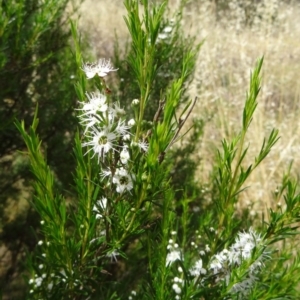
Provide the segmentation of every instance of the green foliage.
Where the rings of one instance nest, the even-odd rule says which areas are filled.
[[[248,152],[247,136],[257,106],[261,83],[260,75],[264,58],[259,59],[252,73],[243,111],[240,131],[230,140],[224,138],[215,158],[211,182],[205,183],[195,181],[197,139],[201,139],[203,120],[193,120],[194,128],[187,133],[183,131],[196,105],[197,97],[190,101],[186,93],[195,65],[200,45],[187,44],[180,29],[181,7],[177,19],[170,21],[165,16],[167,4],[165,0],[157,4],[147,1],[125,0],[127,15],[124,19],[132,38],[124,60],[117,46],[115,53],[117,71],[109,60],[102,59],[92,64],[83,62],[76,26],[71,24],[75,48],[74,58],[77,64],[75,91],[80,102],[77,114],[80,129],[73,128],[75,171],[66,174],[73,178],[75,195],[67,198],[56,183],[56,173],[50,168],[42,147],[42,136],[37,131],[40,115],[36,108],[31,126],[26,127],[26,121],[16,121],[16,126],[26,145],[26,152],[33,177],[34,198],[31,203],[41,219],[41,230],[38,245],[28,260],[28,299],[237,299],[298,299],[300,268],[298,254],[292,255],[292,248],[297,246],[300,206],[299,183],[286,175],[276,196],[278,208],[271,210],[265,219],[250,219],[248,210],[238,211],[236,207],[251,175],[267,156],[278,139],[278,131],[274,129],[262,142],[261,148],[251,165],[244,165]],[[109,90],[106,78],[112,71],[120,76],[120,86]],[[188,140],[188,145],[176,148],[176,141]],[[168,70],[172,70],[171,74],[164,76]]]
[[[189,64],[185,65],[186,71],[184,81],[186,84],[182,87],[183,101],[187,101],[186,91],[191,80],[194,69],[198,51],[199,51],[201,44],[195,45],[195,41],[193,37],[187,37],[183,35],[183,30],[179,23],[182,21],[183,5],[170,20],[161,14],[166,10],[166,5],[163,1],[157,9],[153,8],[154,20],[151,22],[147,16],[144,21],[149,23],[146,27],[146,33],[139,33],[136,31],[134,18],[131,13],[126,20],[130,33],[134,35],[131,42],[126,48],[124,54],[122,53],[123,49],[119,49],[118,43],[115,44],[115,51],[114,60],[118,68],[118,75],[120,79],[120,83],[118,89],[119,96],[125,105],[130,105],[132,100],[139,97],[141,85],[146,91],[148,89],[143,86],[147,84],[142,81],[145,74],[140,76],[141,84],[138,84],[136,74],[136,67],[141,64],[141,60],[145,61],[146,66],[154,64],[152,74],[149,75],[148,90],[147,108],[144,118],[145,120],[152,121],[158,106],[159,101],[163,101],[162,93],[171,83],[171,82],[179,77],[182,71],[182,62],[187,53],[190,53]],[[136,4],[124,2],[128,10],[128,5],[136,5]],[[137,20],[138,25],[144,22],[141,20]],[[133,63],[135,67],[131,68],[129,63]],[[151,42],[151,44],[146,40],[147,36]],[[144,11],[145,15],[150,13]],[[144,10],[148,9],[144,5]]]
[[[119,48],[118,41],[115,46],[114,60],[118,69],[119,84],[117,92],[124,106],[130,106],[132,100],[140,97],[140,88],[136,78],[136,74],[135,70],[141,62],[137,63],[138,60],[144,59],[146,66],[154,64],[153,73],[149,82],[147,108],[144,113],[143,128],[148,130],[151,126],[151,122],[156,122],[162,118],[161,110],[166,101],[164,94],[164,90],[169,87],[174,89],[175,86],[171,87],[172,82],[178,78],[183,71],[185,75],[182,82],[178,82],[177,91],[173,90],[172,94],[180,91],[181,95],[181,102],[184,103],[188,101],[187,93],[189,84],[191,81],[197,57],[201,44],[196,44],[194,37],[188,37],[183,34],[183,29],[181,23],[183,15],[183,11],[186,1],[182,1],[180,7],[173,16],[168,18],[162,13],[166,11],[166,3],[159,1],[158,8],[152,8],[154,16],[153,25],[147,16],[144,21],[150,23],[145,27],[152,44],[148,44],[146,40],[147,36],[136,29],[134,13],[132,11],[126,22],[130,32],[134,35],[132,42],[127,45],[125,49],[125,53],[122,53],[123,49]],[[180,198],[183,192],[182,187],[184,185],[191,195],[194,189],[199,190],[193,182],[193,178],[197,167],[197,163],[195,159],[191,158],[192,154],[196,154],[197,141],[201,135],[204,124],[202,120],[194,118],[191,128],[191,137],[185,147],[177,147],[170,149],[166,158],[173,174],[172,180],[176,193],[176,197]],[[143,6],[146,17],[149,13],[146,6]],[[165,158],[163,152],[153,154],[158,155],[162,158]],[[145,53],[151,53],[151,57],[145,58]],[[136,6],[132,1],[124,5],[131,5]],[[181,133],[175,138],[180,139],[184,133]],[[143,20],[137,20],[137,24],[143,24]],[[139,50],[138,43],[142,44],[142,51]],[[144,81],[142,73],[140,79],[143,84]],[[130,62],[134,64],[133,68],[130,67]],[[169,123],[166,128],[172,128]],[[152,27],[156,28],[152,34]],[[185,111],[184,109],[181,114],[181,118]],[[182,64],[184,58],[187,60]],[[184,65],[185,70],[181,70]],[[148,51],[145,47],[149,47]],[[174,140],[169,147],[173,144]]]
[[[138,106],[132,106],[136,124],[131,128],[132,144],[120,140],[107,156],[101,151],[96,156],[82,151],[82,146],[87,138],[84,132],[77,135],[75,145],[75,156],[78,165],[74,177],[77,197],[71,201],[69,207],[66,206],[66,199],[59,194],[59,190],[55,187],[52,174],[41,152],[40,143],[36,130],[37,122],[36,116],[27,134],[24,122],[16,124],[26,143],[33,173],[38,184],[34,186],[35,192],[34,207],[41,216],[43,241],[39,243],[42,253],[33,261],[31,273],[37,275],[31,279],[42,278],[42,287],[35,280],[35,288],[29,292],[39,297],[64,298],[106,295],[106,298],[114,297],[112,291],[119,290],[123,285],[114,286],[116,281],[126,282],[128,278],[121,278],[119,272],[114,269],[115,256],[132,257],[140,261],[140,267],[146,270],[149,260],[154,273],[149,275],[157,284],[165,281],[167,274],[164,255],[158,260],[152,259],[156,254],[158,246],[165,254],[170,223],[175,216],[170,209],[170,203],[173,197],[165,170],[164,154],[174,142],[186,119],[176,117],[177,112],[184,100],[185,84],[194,67],[197,50],[184,49],[178,79],[173,81],[166,81],[169,88],[161,92],[165,100],[159,102],[156,113],[151,116],[154,122],[148,122],[148,127],[144,127],[144,114],[150,102],[153,83],[160,65],[157,54],[158,31],[161,26],[165,3],[157,7],[144,2],[144,16],[140,20],[138,4],[133,1],[127,1],[128,18],[127,22],[133,37],[133,49],[137,50],[129,54],[128,60],[135,75],[139,93]],[[129,192],[119,191],[122,181],[114,191],[118,171],[125,172],[131,172],[134,185]],[[112,109],[119,105],[113,102],[103,77],[97,76],[90,81],[89,86],[94,86],[101,92],[106,93],[107,105]],[[110,119],[103,114],[97,117],[102,127],[117,130],[124,123],[117,113]],[[87,94],[85,77],[81,71],[78,75],[78,82],[75,86],[78,98],[84,103]],[[75,25],[71,25],[75,41],[78,69],[82,67],[82,62]],[[120,157],[124,149],[129,149],[131,160],[125,164]],[[107,183],[102,174],[108,170],[112,177]],[[160,290],[155,292],[161,298],[164,293],[164,286],[160,283]],[[141,277],[137,274],[130,278],[131,285]],[[97,221],[94,213],[98,208],[102,222]],[[124,262],[124,268],[131,269],[132,261]],[[187,111],[192,102],[188,101],[182,111]],[[143,252],[147,247],[149,256],[146,260]],[[156,247],[151,243],[153,238],[157,240]],[[137,249],[132,249],[132,243],[137,243]],[[67,287],[60,284],[63,277]],[[82,69],[94,67],[86,64]],[[46,289],[49,284],[56,288]],[[142,148],[143,142],[149,150]],[[48,179],[48,184],[42,183]],[[156,268],[162,272],[156,273]],[[84,119],[85,114],[79,116]]]
[[[72,79],[76,73],[75,65],[72,61],[70,50],[66,48],[70,32],[64,26],[67,19],[64,14],[67,0],[56,0],[44,2],[37,1],[25,1],[11,2],[3,1],[1,5],[1,11],[3,26],[3,32],[1,38],[1,71],[0,76],[1,104],[0,119],[5,120],[1,124],[1,146],[0,150],[1,156],[10,155],[23,144],[17,135],[13,123],[14,118],[24,119],[28,123],[34,113],[35,103],[39,103],[42,130],[41,135],[44,141],[47,142],[49,163],[63,167],[58,154],[65,149],[60,146],[64,136],[74,121],[74,116],[70,113],[75,104],[75,100]],[[59,176],[64,176],[62,171]],[[66,150],[68,145],[64,145]]]
[[[19,1],[0,1],[0,135],[0,217],[3,221],[1,225],[1,240],[13,258],[10,268],[5,270],[6,273],[0,275],[2,284],[8,289],[12,277],[16,277],[19,272],[19,262],[25,246],[31,251],[34,247],[35,243],[30,227],[38,228],[38,216],[33,210],[22,204],[23,197],[30,198],[29,180],[32,177],[28,170],[28,160],[24,159],[17,151],[23,149],[24,143],[14,124],[15,118],[24,120],[25,124],[29,124],[33,118],[36,105],[39,105],[40,125],[38,131],[43,143],[43,151],[50,167],[54,173],[52,179],[58,187],[66,186],[71,183],[70,173],[74,168],[75,164],[72,158],[72,142],[74,134],[73,128],[77,122],[74,115],[73,110],[76,105],[76,98],[73,86],[77,69],[69,47],[69,41],[70,33],[68,21],[74,9],[69,6],[69,13],[66,12],[66,7],[70,1],[64,0],[23,0]],[[6,211],[9,206],[14,207],[14,211]],[[46,178],[42,177],[41,182]]]

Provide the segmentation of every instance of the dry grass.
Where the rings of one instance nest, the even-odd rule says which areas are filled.
[[[290,162],[294,160],[293,170],[296,174],[300,167],[300,129],[298,125],[300,117],[299,97],[300,77],[300,8],[297,2],[284,3],[279,0],[267,0],[261,1],[256,14],[252,19],[255,24],[251,27],[244,27],[245,17],[244,11],[237,6],[238,0],[231,0],[230,10],[216,18],[216,8],[214,1],[202,0],[194,0],[187,7],[183,24],[187,34],[197,35],[198,42],[205,38],[205,42],[200,53],[195,78],[190,90],[191,97],[198,95],[200,100],[195,112],[199,116],[205,118],[209,117],[199,150],[203,159],[199,166],[199,181],[207,181],[213,164],[214,157],[212,148],[219,147],[221,139],[232,137],[241,127],[242,109],[249,82],[250,72],[258,58],[264,55],[265,59],[263,69],[263,87],[259,100],[259,105],[248,135],[249,149],[249,164],[258,152],[264,137],[275,127],[279,129],[281,138],[269,156],[252,176],[248,183],[251,187],[244,193],[243,203],[255,203],[253,213],[261,212],[268,206],[275,206],[272,194],[280,183],[283,174],[287,169]],[[80,28],[91,35],[90,45],[95,52],[95,56],[110,56],[113,50],[115,30],[123,46],[128,38],[127,29],[123,20],[125,10],[120,0],[106,0],[98,1],[86,0],[82,6],[82,15],[80,23]],[[172,0],[170,7],[172,11],[180,0]],[[250,5],[251,1],[238,1]],[[274,22],[272,16],[276,17]]]
[[[285,4],[280,1],[264,1],[278,5],[275,9],[278,14],[274,23],[268,16],[268,9],[273,8],[267,5],[261,13],[266,18],[257,22],[256,26],[249,28],[242,27],[243,18],[235,14],[229,21],[225,16],[217,22],[212,22],[215,11],[213,6],[207,5],[204,11],[198,5],[198,12],[193,11],[189,17],[192,33],[197,34],[200,38],[206,38],[200,53],[194,84],[190,94],[199,92],[199,84],[201,85],[200,99],[197,114],[204,116],[209,115],[210,119],[206,126],[203,141],[199,149],[204,159],[199,171],[199,180],[206,180],[211,170],[213,159],[211,148],[220,145],[220,140],[225,137],[231,137],[241,128],[242,110],[246,89],[249,83],[250,71],[253,67],[257,58],[264,55],[265,59],[263,69],[263,88],[258,100],[259,104],[248,135],[249,149],[249,157],[248,164],[252,162],[255,156],[259,152],[262,141],[274,127],[279,129],[281,138],[268,157],[251,177],[247,184],[251,187],[242,195],[243,203],[255,203],[254,212],[259,212],[270,206],[275,206],[273,192],[280,183],[283,175],[291,161],[294,160],[293,172],[298,173],[300,165],[299,149],[300,145],[300,129],[298,125],[300,117],[299,97],[300,47],[300,32],[299,19],[300,7],[295,4]],[[202,24],[198,28],[192,24]]]
[[[79,29],[83,34],[83,36],[88,36],[91,45],[90,49],[94,57],[109,57],[112,55],[114,47],[115,37],[117,35],[120,43],[120,47],[124,46],[129,37],[128,31],[123,17],[127,13],[122,0],[87,0],[82,3],[79,12]]]

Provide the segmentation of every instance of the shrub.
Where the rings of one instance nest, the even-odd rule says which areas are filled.
[[[132,43],[128,56],[128,67],[134,79],[127,87],[132,89],[128,95],[131,105],[123,107],[123,98],[115,96],[116,91],[108,87],[107,78],[118,71],[110,60],[101,59],[94,63],[83,63],[75,26],[72,27],[76,48],[76,58],[79,74],[75,89],[80,102],[78,113],[80,127],[75,138],[74,154],[77,165],[74,180],[77,196],[69,201],[61,194],[54,183],[54,174],[48,166],[41,149],[41,141],[36,132],[38,125],[38,109],[28,131],[25,127],[25,122],[15,122],[25,142],[34,178],[35,197],[32,204],[41,217],[42,237],[35,252],[27,262],[30,275],[28,279],[30,299],[121,299],[125,298],[154,299],[297,299],[300,273],[298,253],[291,257],[290,238],[298,234],[300,205],[299,184],[287,175],[284,179],[276,197],[280,202],[276,210],[270,210],[266,219],[257,220],[245,219],[247,211],[242,215],[235,209],[250,175],[267,156],[278,139],[278,131],[274,129],[262,142],[261,148],[250,165],[245,164],[245,158],[248,154],[247,135],[258,103],[263,59],[259,59],[250,77],[250,82],[242,114],[241,129],[231,140],[223,139],[221,148],[217,151],[214,166],[214,172],[206,194],[198,194],[204,183],[196,184],[192,178],[183,179],[181,184],[189,183],[192,193],[184,186],[179,186],[180,178],[172,181],[169,172],[175,161],[170,149],[177,140],[183,138],[183,126],[191,114],[197,99],[186,100],[184,92],[195,63],[198,48],[184,48],[180,71],[160,92],[159,102],[155,97],[156,106],[151,102],[160,66],[156,54],[160,29],[164,29],[163,18],[167,2],[155,5],[143,0],[141,14],[139,3],[133,0],[125,0],[127,14],[125,21],[131,35]],[[201,122],[192,135],[192,139],[201,136]],[[190,149],[195,150],[194,141],[190,141]],[[176,194],[178,186],[183,192]]]
[[[6,258],[5,268],[1,272],[1,281],[8,290],[11,280],[19,271],[19,261],[24,255],[24,244],[31,251],[35,244],[35,240],[30,229],[32,225],[35,229],[38,225],[38,216],[28,206],[24,198],[30,198],[29,179],[32,177],[28,169],[28,161],[16,151],[22,150],[23,141],[14,124],[14,119],[24,119],[27,124],[33,117],[36,104],[39,104],[41,121],[38,132],[43,140],[44,152],[48,162],[55,174],[55,181],[58,186],[67,185],[70,181],[69,174],[75,166],[72,157],[72,148],[71,144],[74,134],[73,129],[76,123],[75,116],[73,112],[76,102],[75,92],[73,87],[76,73],[76,64],[72,58],[72,54],[68,46],[70,34],[68,20],[71,13],[66,13],[67,0],[52,0],[48,1],[32,0],[23,0],[19,1],[0,1],[0,12],[0,107],[0,158],[0,214],[3,221],[1,225],[1,245],[10,259]]]

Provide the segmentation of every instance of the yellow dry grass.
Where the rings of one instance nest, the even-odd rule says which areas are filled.
[[[253,213],[259,213],[266,208],[278,204],[274,201],[273,193],[280,183],[283,175],[291,161],[294,161],[293,170],[297,175],[300,165],[300,128],[299,124],[300,114],[299,99],[300,75],[300,10],[299,3],[276,0],[261,0],[257,15],[254,19],[254,25],[250,28],[243,25],[245,18],[244,11],[237,5],[239,0],[230,0],[230,10],[216,21],[216,7],[214,1],[202,0],[193,0],[186,8],[183,23],[186,34],[196,35],[198,41],[205,40],[200,52],[194,80],[190,90],[191,97],[199,96],[199,102],[194,112],[198,117],[209,118],[206,124],[203,138],[199,146],[199,151],[203,160],[199,163],[198,181],[207,182],[214,160],[214,149],[220,146],[220,141],[224,138],[231,138],[241,128],[242,111],[246,91],[249,85],[250,71],[254,66],[257,59],[264,54],[263,79],[263,87],[258,100],[259,104],[247,138],[249,146],[249,157],[246,163],[251,163],[258,152],[263,140],[274,127],[279,129],[281,138],[270,154],[248,181],[250,188],[246,190],[242,197],[242,204],[254,203]],[[115,31],[120,39],[121,46],[125,44],[128,34],[123,18],[126,12],[122,0],[86,0],[81,7],[80,29],[90,35],[90,46],[93,50],[95,57],[110,56],[113,50]],[[172,0],[170,4],[170,11],[174,11],[180,0]],[[275,22],[271,19],[276,15]]]
[[[246,28],[241,25],[243,18],[238,14],[234,15],[228,20],[225,16],[217,22],[213,22],[214,7],[207,4],[205,11],[199,5],[197,14],[194,10],[189,17],[192,33],[197,34],[200,38],[205,38],[205,42],[200,52],[194,84],[190,94],[199,92],[197,85],[201,84],[200,99],[197,109],[198,114],[211,116],[204,132],[204,136],[199,151],[204,159],[200,165],[199,180],[206,180],[213,164],[212,147],[220,147],[220,139],[232,137],[241,127],[242,111],[246,90],[249,84],[250,71],[254,66],[258,57],[264,56],[262,90],[258,100],[259,104],[247,137],[249,148],[249,157],[246,163],[251,164],[254,158],[258,154],[263,140],[274,127],[279,129],[281,138],[266,159],[252,175],[247,185],[251,187],[241,195],[243,204],[254,203],[253,213],[258,213],[277,204],[274,200],[273,193],[281,182],[283,174],[294,159],[294,174],[298,172],[300,164],[299,150],[300,146],[300,132],[299,123],[300,109],[299,105],[300,37],[300,28],[299,23],[300,7],[293,3],[288,4],[273,0],[265,1],[267,5],[261,13],[265,18],[258,20],[256,25],[251,28]],[[271,2],[278,7],[273,7],[277,15],[275,23],[267,16],[275,13],[270,11]],[[195,24],[201,24],[198,28]]]

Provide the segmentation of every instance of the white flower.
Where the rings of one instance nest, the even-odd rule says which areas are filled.
[[[113,250],[109,252],[106,254],[106,256],[111,258],[111,261],[113,261],[117,262],[117,256],[119,256],[119,252],[117,250]]]
[[[134,119],[130,119],[128,122],[128,126],[130,126],[130,127],[134,126],[136,122],[135,121]]]
[[[112,107],[109,108],[109,116],[110,120],[115,120],[113,119],[118,118],[126,114],[125,110],[124,109],[120,107],[119,103],[114,103]]]
[[[170,33],[173,29],[173,27],[171,26],[166,26],[163,30],[163,32],[168,33]]]
[[[130,157],[127,147],[123,147],[123,148],[120,154],[120,159],[122,163],[123,164],[127,164],[128,161]]]
[[[174,277],[173,281],[176,283],[180,283],[183,284],[184,283],[183,279],[178,277]]]
[[[108,168],[107,170],[102,170],[102,173],[101,171],[100,175],[102,178],[103,179],[106,177],[110,177],[112,173],[111,172]]]
[[[92,78],[96,75],[98,70],[97,65],[96,63],[85,63],[82,68],[82,69],[85,73],[88,79]]]
[[[214,274],[218,274],[223,268],[223,264],[222,266],[223,261],[222,260],[220,261],[218,256],[216,255],[210,264],[210,269],[214,271],[213,272]]]
[[[77,110],[80,110],[84,112],[78,117],[81,119],[81,123],[86,126],[86,128],[85,132],[91,127],[93,126],[101,120],[101,115],[99,116],[98,112],[103,113],[108,110],[108,106],[106,102],[106,96],[100,93],[101,92],[97,92],[95,93],[86,94],[88,99],[88,102],[79,102],[83,105],[83,107]]]
[[[101,199],[97,201],[95,205],[93,207],[93,212],[97,213],[96,214],[96,219],[99,219],[103,217],[102,212],[103,211],[106,209],[107,205],[107,198],[103,197]],[[100,211],[99,209],[100,207]]]
[[[200,258],[190,270],[191,275],[196,276],[200,276],[201,274],[205,275],[207,272],[205,268],[203,268],[202,258],[201,260]]]
[[[164,40],[164,39],[168,38],[169,35],[166,33],[159,33],[158,35],[158,39]]]
[[[124,121],[119,120],[116,129],[115,127],[115,131],[121,136],[124,136],[128,134],[128,130],[129,128],[126,124],[125,126],[125,121],[123,120]]]
[[[251,229],[250,228],[249,232],[240,232],[232,245],[229,250],[225,249],[219,253],[213,256],[212,260],[210,264],[210,268],[215,275],[218,274],[217,280],[224,280],[228,284],[230,280],[232,270],[239,267],[244,260],[252,259],[252,253],[255,248],[261,249],[262,243],[262,237]],[[260,270],[263,265],[263,260],[267,255],[268,253],[264,251],[250,266],[246,276],[242,277],[240,282],[234,284],[230,291],[233,295],[234,294],[238,293],[244,296],[247,296],[254,283],[257,279],[256,275]]]
[[[112,65],[110,60],[102,59],[98,59],[100,60],[96,63],[88,63],[84,64],[82,70],[85,72],[88,79],[93,78],[96,74],[100,77],[105,77],[110,72],[115,71],[118,69],[114,69]]]
[[[50,282],[47,286],[48,290],[51,291],[53,287],[53,282]]]
[[[181,252],[178,250],[174,250],[170,251],[167,255],[166,260],[166,266],[167,266],[171,265],[174,261],[179,260],[181,260]]]
[[[181,288],[177,285],[179,284],[175,283],[172,285],[172,287],[176,294],[181,294]]]
[[[41,277],[37,277],[35,280],[35,285],[36,287],[40,287],[42,284],[43,278]]]
[[[137,147],[144,152],[147,152],[149,147],[149,144],[147,142],[139,140],[139,142],[138,143],[134,141],[131,142],[131,147]]]
[[[130,191],[132,188],[133,190],[133,183],[132,178],[134,177],[133,174],[129,174],[128,171],[123,168],[118,168],[115,173],[113,177],[113,183],[116,184],[116,190],[118,193],[122,193],[127,190],[128,191]]]
[[[229,263],[229,258],[231,254],[227,249],[225,249],[213,256],[212,262],[210,264],[210,269],[212,269],[214,273],[215,274],[219,273],[222,271],[226,271],[226,269]]]
[[[98,162],[102,156],[107,153],[112,149],[114,149],[115,143],[117,136],[115,132],[111,131],[110,127],[106,127],[102,129],[104,130],[99,131],[96,127],[92,127],[91,134],[93,135],[89,136],[91,140],[82,144],[82,146],[91,146],[91,147],[87,152],[87,153],[92,150],[93,150],[94,154],[93,157],[98,154]]]
[[[103,112],[107,111],[108,107],[107,103],[106,102],[106,96],[97,91],[98,92],[87,94],[89,93],[86,93],[88,100],[88,102],[79,102],[84,105],[83,106],[80,110],[84,111],[84,115],[87,114],[96,114],[98,111]]]
[[[236,294],[239,293],[240,295],[245,297],[248,296],[250,290],[254,284],[257,279],[256,277],[250,275],[249,277],[244,280],[233,285],[229,292],[232,294]]]
[[[149,144],[147,142],[143,141],[139,141],[138,143],[138,147],[145,152],[147,152],[149,147]]]
[[[130,139],[130,134],[125,134],[123,137],[123,141],[129,141]]]
[[[94,115],[82,115],[78,117],[82,118],[81,123],[82,124],[86,127],[84,131],[84,134],[86,134],[86,133],[89,129],[90,128],[92,127],[100,121],[98,116]]]
[[[132,105],[135,106],[139,104],[139,99],[135,99],[132,101]]]
[[[253,250],[262,240],[260,236],[251,229],[250,228],[249,233],[245,232],[240,232],[237,237],[234,244],[230,247],[230,252],[229,259],[231,264],[235,264],[240,265],[242,260],[251,258],[251,255]]]
[[[110,61],[111,60],[101,59],[98,62],[97,66],[98,68],[98,72],[97,72],[100,77],[105,77],[108,73],[112,71],[116,71],[118,69],[114,69]]]

